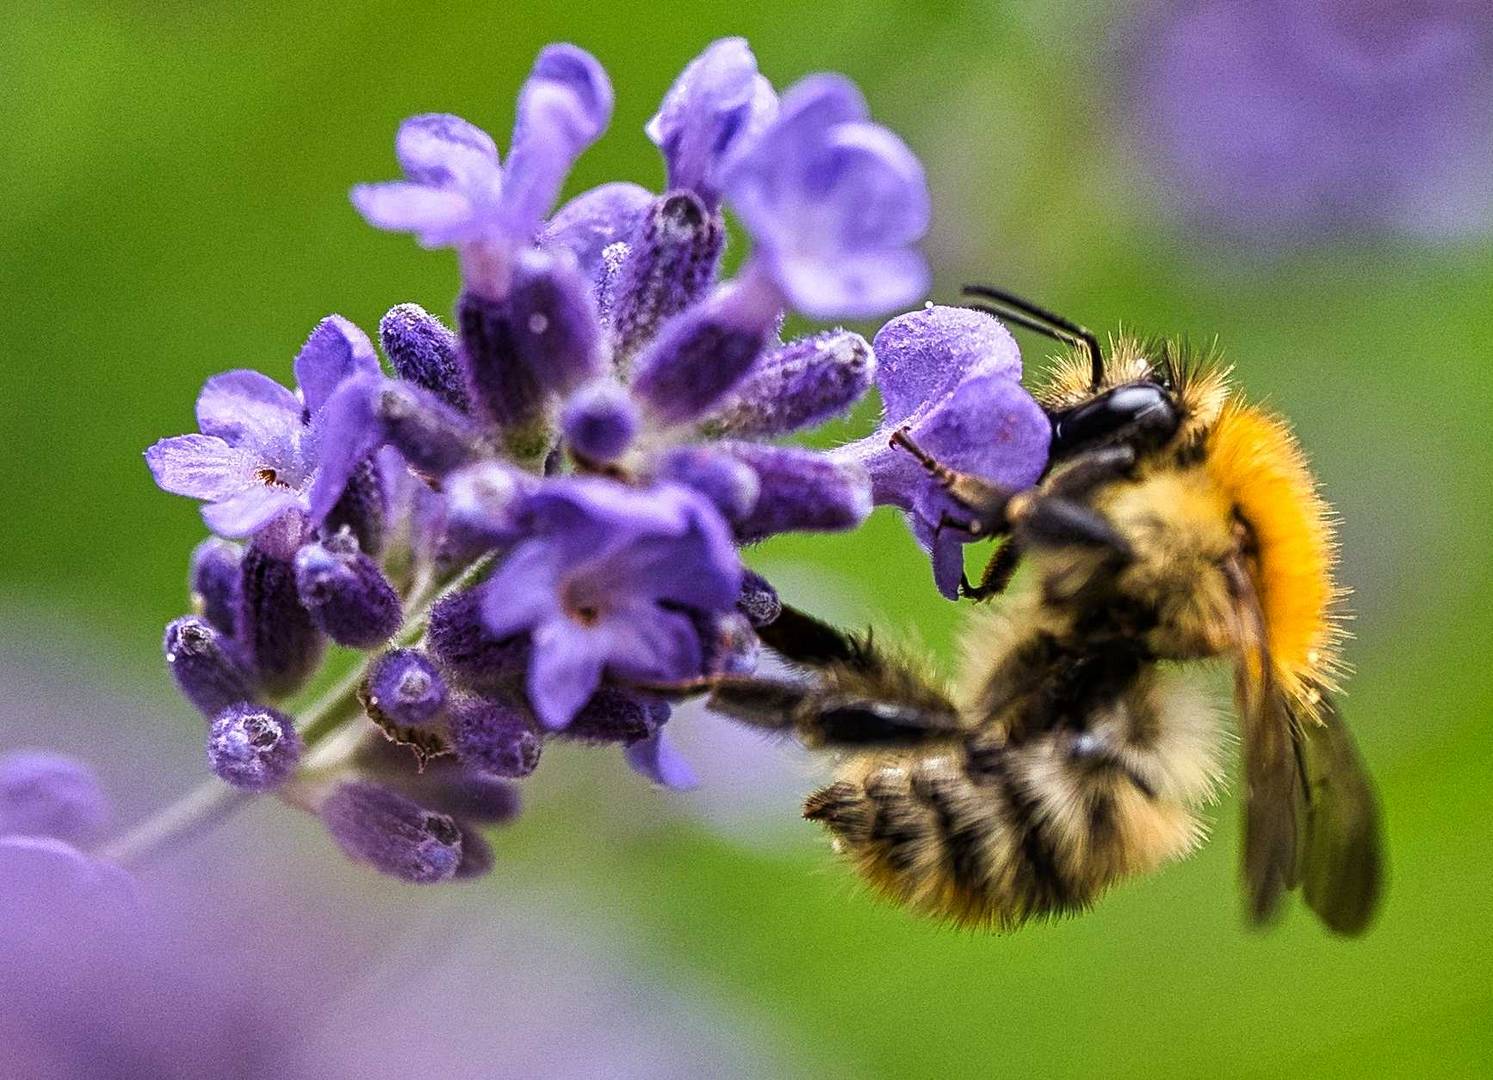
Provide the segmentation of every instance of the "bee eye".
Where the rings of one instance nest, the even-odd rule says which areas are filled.
[[[1052,458],[1057,459],[1070,456],[1080,451],[1106,445],[1125,444],[1141,449],[1150,449],[1161,445],[1175,433],[1180,423],[1180,415],[1175,400],[1168,390],[1156,383],[1139,382],[1119,386],[1094,399],[1053,414],[1053,435]]]

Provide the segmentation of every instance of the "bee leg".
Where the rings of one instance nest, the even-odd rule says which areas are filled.
[[[1124,477],[1130,473],[1136,463],[1136,450],[1130,445],[1117,445],[1097,449],[1080,455],[1050,475],[1044,485],[1045,494],[1071,500],[1084,500],[1099,487]]]
[[[1103,515],[1082,503],[1066,498],[1044,494],[1019,498],[1013,510],[1017,538],[1025,548],[1052,548],[1075,547],[1107,550],[1120,562],[1129,561],[1133,556],[1129,543],[1120,535]]]
[[[961,521],[947,516],[939,523],[939,528],[954,527],[978,537],[1001,535],[1009,531],[1006,509],[1012,494],[1010,490],[947,467],[919,446],[912,438],[906,426],[891,434],[889,444],[910,454],[967,514]]]
[[[971,584],[966,577],[961,579],[960,592],[961,597],[980,602],[1004,592],[1011,580],[1019,563],[1020,551],[1013,537],[1007,537],[997,548],[988,562],[978,584]]]
[[[809,748],[866,749],[914,746],[963,734],[960,716],[952,704],[942,700],[903,701],[844,693],[785,680],[744,677],[718,679],[706,703],[708,708],[759,730],[794,735]]]
[[[862,671],[873,670],[879,666],[880,656],[872,646],[869,634],[859,635],[843,630],[787,604],[783,604],[779,615],[774,621],[758,628],[757,633],[762,642],[791,663],[817,668],[835,664]]]

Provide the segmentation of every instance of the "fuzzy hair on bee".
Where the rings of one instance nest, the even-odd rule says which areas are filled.
[[[916,911],[963,924],[1001,929],[1086,909],[1114,884],[1187,856],[1205,839],[1204,811],[1222,783],[1228,735],[1221,709],[1189,679],[1188,662],[1220,659],[1235,666],[1244,816],[1243,875],[1247,914],[1257,924],[1271,920],[1294,889],[1335,933],[1357,934],[1367,927],[1382,891],[1378,807],[1366,770],[1336,708],[1342,594],[1335,584],[1333,520],[1286,422],[1243,399],[1216,354],[1193,355],[1178,342],[1116,338],[1102,357],[1091,334],[1019,300],[995,313],[1045,324],[1070,346],[1037,396],[1053,421],[1053,462],[1035,489],[994,494],[930,459],[903,434],[901,443],[970,510],[969,532],[1003,537],[984,581],[1000,591],[1016,565],[1030,568],[998,603],[977,609],[966,628],[960,679],[950,687],[917,658],[823,624],[791,607],[761,632],[766,643],[803,669],[804,679],[725,678],[714,686],[710,704],[719,712],[841,754],[834,782],[808,797],[803,815],[828,829],[835,849],[873,889]]]

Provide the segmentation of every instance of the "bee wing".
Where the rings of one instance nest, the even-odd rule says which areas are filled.
[[[1366,929],[1382,895],[1383,867],[1380,813],[1377,797],[1359,752],[1333,701],[1324,695],[1319,724],[1298,725],[1300,766],[1305,786],[1307,810],[1300,864],[1301,885],[1307,904],[1333,932],[1356,936]]]
[[[1299,717],[1272,672],[1258,600],[1247,572],[1236,562],[1230,566],[1229,578],[1236,603],[1236,699],[1240,717],[1244,778],[1243,872],[1249,917],[1257,926],[1274,920],[1286,892],[1300,886],[1311,909],[1335,932],[1354,935],[1365,930],[1381,892],[1382,864],[1378,803],[1364,765],[1334,703],[1323,693],[1319,717]]]

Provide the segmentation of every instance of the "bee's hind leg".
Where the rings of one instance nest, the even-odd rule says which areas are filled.
[[[759,730],[793,735],[810,748],[843,749],[851,750],[905,747],[957,737],[963,730],[959,711],[933,687],[921,686],[915,700],[873,695],[835,686],[768,678],[730,677],[716,680],[706,704],[712,710]]]

